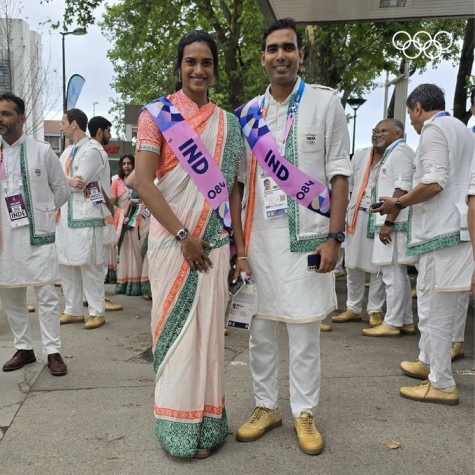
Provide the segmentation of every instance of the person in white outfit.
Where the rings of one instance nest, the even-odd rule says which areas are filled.
[[[386,311],[383,323],[373,328],[367,328],[362,330],[363,335],[373,337],[398,337],[402,334],[415,335],[416,331],[413,319],[411,288],[406,266],[415,264],[415,258],[407,256],[406,232],[407,228],[408,208],[393,216],[370,213],[367,234],[373,238],[373,246],[372,261],[374,265],[380,266],[386,294]],[[377,203],[380,196],[391,195],[398,198],[410,191],[412,184],[413,164],[414,152],[404,141],[404,126],[400,121],[393,119],[387,119],[378,123],[373,131],[377,146],[384,150],[372,189],[372,203]]]
[[[95,116],[88,121],[88,129],[91,139],[91,143],[99,149],[102,159],[102,163],[104,167],[101,179],[101,187],[105,202],[101,206],[105,217],[106,225],[104,229],[103,244],[103,257],[104,279],[107,277],[110,258],[112,253],[112,248],[117,241],[114,223],[114,205],[110,202],[111,191],[110,193],[111,184],[109,158],[104,148],[109,142],[111,138],[111,122],[100,116]],[[109,298],[105,298],[104,302],[106,311],[118,311],[122,310],[122,306],[118,304],[114,304]]]
[[[319,401],[321,375],[320,370],[320,323],[336,306],[335,282],[333,270],[338,259],[341,243],[344,239],[344,223],[348,194],[347,177],[352,174],[348,151],[349,142],[344,111],[334,90],[321,86],[306,85],[297,75],[303,56],[302,40],[292,19],[282,19],[270,26],[263,35],[261,62],[269,77],[271,83],[258,103],[268,127],[273,149],[279,154],[278,163],[292,162],[300,171],[332,188],[330,219],[307,209],[288,197],[276,183],[276,174],[264,172],[264,168],[253,159],[249,145],[241,169],[240,180],[244,182],[245,241],[248,255],[238,255],[238,259],[249,259],[257,291],[258,309],[250,327],[250,367],[254,384],[255,408],[249,420],[237,430],[236,439],[242,442],[252,442],[263,436],[266,432],[282,424],[282,415],[278,407],[279,323],[286,324],[289,341],[290,363],[289,367],[290,403],[299,447],[304,453],[314,455],[321,453],[324,446],[323,439],[315,424],[313,414]],[[318,271],[308,271],[307,258],[310,253],[320,254],[321,262]],[[271,192],[265,190],[265,179],[275,181]],[[309,191],[302,185],[301,192]]]
[[[471,247],[464,232],[467,215],[466,196],[475,144],[472,134],[461,121],[452,117],[445,110],[444,92],[434,84],[421,84],[409,96],[406,102],[411,123],[420,137],[414,162],[415,166],[412,191],[398,198],[382,195],[383,206],[375,210],[392,216],[397,211],[412,205],[408,229],[408,254],[419,256],[417,288],[420,341],[419,345],[420,351],[418,361],[402,361],[401,368],[405,374],[425,380],[415,387],[402,387],[399,392],[402,397],[416,401],[455,405],[460,402],[451,368],[451,345],[454,326],[461,303],[466,300],[473,272],[473,257]]]
[[[57,225],[57,247],[60,266],[60,273],[65,304],[65,309],[60,319],[61,324],[84,322],[83,295],[84,291],[88,304],[90,316],[83,326],[87,329],[97,328],[105,324],[104,311],[104,299],[105,295],[103,265],[103,232],[105,221],[102,206],[104,200],[101,189],[101,180],[104,168],[102,155],[99,148],[86,136],[87,116],[80,109],[71,109],[64,114],[62,120],[62,130],[67,138],[74,144],[65,149],[60,158],[60,162],[68,181],[72,194],[71,198],[61,209]]]
[[[371,194],[377,176],[381,168],[381,160],[387,147],[386,143],[379,144],[380,139],[373,131],[372,138],[372,147],[357,150],[351,162],[353,173],[349,181],[349,187],[351,195],[347,213],[347,240],[345,244],[345,261],[347,272],[347,296],[346,309],[341,313],[330,318],[335,323],[343,323],[361,320],[365,288],[365,280],[368,272],[370,276],[367,309],[369,323],[372,328],[382,323],[382,310],[385,299],[385,293],[380,266],[372,263],[373,244],[374,240],[368,237],[369,208],[372,200]]]
[[[49,372],[56,377],[67,374],[67,368],[59,352],[61,348],[59,316],[59,300],[53,284],[58,279],[58,260],[55,245],[55,232],[54,211],[65,203],[70,195],[68,184],[55,154],[48,143],[37,141],[25,135],[22,129],[25,119],[25,105],[22,99],[10,93],[0,94],[0,294],[0,299],[13,333],[16,352],[12,358],[3,365],[3,371],[14,371],[36,361],[26,300],[27,286],[34,286],[37,295],[38,312],[43,350],[47,355]]]

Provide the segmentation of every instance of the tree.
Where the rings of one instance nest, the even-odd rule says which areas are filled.
[[[52,110],[59,99],[59,92],[54,93],[51,88],[52,82],[49,77],[52,71],[49,57],[45,66],[42,61],[42,52],[40,38],[40,34],[37,35],[38,41],[30,41],[30,37],[24,38],[25,29],[21,19],[24,5],[13,0],[0,0],[0,66],[2,70],[2,92],[12,92],[23,99],[25,103],[27,120],[24,129],[25,133],[43,139],[42,134],[44,119],[47,114]],[[45,24],[39,25],[41,31]]]

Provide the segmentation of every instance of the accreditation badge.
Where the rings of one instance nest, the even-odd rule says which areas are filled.
[[[9,219],[10,217],[10,224],[12,228],[16,228],[29,225],[28,215],[24,200],[22,194],[17,194],[13,195],[7,196],[5,198]]]
[[[87,184],[85,189],[84,192],[85,197],[90,199],[91,202],[95,205],[99,205],[105,203],[105,202],[100,185],[97,181],[94,181]]]
[[[263,199],[264,218],[267,219],[277,218],[288,214],[287,196],[270,176],[261,176],[261,191]]]
[[[229,307],[229,311],[227,321],[227,326],[236,328],[249,329],[252,318],[257,313],[257,306],[258,302],[257,297],[257,290],[254,283],[247,283],[239,292],[237,295],[233,296]]]

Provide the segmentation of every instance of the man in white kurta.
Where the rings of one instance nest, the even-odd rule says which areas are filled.
[[[253,378],[256,407],[251,417],[236,433],[237,440],[250,443],[282,423],[282,415],[278,409],[279,323],[286,324],[289,341],[290,362],[289,366],[290,402],[299,448],[307,454],[319,454],[323,449],[323,440],[314,423],[313,412],[318,404],[320,387],[320,347],[319,343],[320,323],[336,306],[336,299],[333,270],[338,259],[341,242],[337,240],[343,233],[348,190],[347,177],[352,173],[348,155],[349,142],[344,111],[334,90],[306,85],[290,130],[288,110],[295,98],[301,80],[297,75],[298,67],[304,56],[300,38],[293,23],[287,19],[276,22],[265,33],[261,61],[269,76],[271,84],[264,95],[267,124],[280,152],[289,161],[312,177],[331,186],[333,190],[330,220],[302,207],[284,196],[280,207],[274,204],[280,200],[268,200],[264,181],[269,178],[258,165],[253,184],[249,182],[250,158],[249,147],[241,169],[245,183],[245,236],[248,246],[248,256],[257,290],[258,308],[250,326],[250,365]],[[315,251],[322,255],[319,272],[307,270],[307,256]],[[329,230],[339,236],[329,238]],[[279,192],[273,184],[274,194]]]
[[[417,283],[419,329],[421,334],[419,359],[414,362],[402,361],[401,368],[405,374],[425,381],[416,387],[401,387],[400,396],[413,400],[450,405],[457,405],[459,400],[454,378],[451,369],[451,344],[454,325],[461,302],[467,300],[473,269],[473,257],[470,243],[464,240],[463,229],[467,213],[466,196],[475,144],[472,134],[462,122],[452,117],[445,110],[444,92],[434,84],[424,84],[417,87],[407,98],[408,112],[413,126],[420,135],[419,145],[416,153],[413,189],[398,199],[393,197],[381,197],[384,202],[381,212],[387,213],[413,205],[408,228],[408,254],[418,256],[419,273]]]
[[[108,272],[109,263],[112,253],[112,249],[117,241],[116,232],[114,222],[113,204],[109,200],[111,193],[110,167],[107,153],[103,147],[109,143],[111,136],[111,128],[112,124],[102,116],[97,116],[90,119],[88,123],[88,129],[91,139],[91,144],[97,147],[102,157],[103,171],[101,179],[101,187],[105,201],[102,205],[103,216],[105,217],[105,226],[103,230],[103,259],[104,279],[106,279]],[[122,306],[118,304],[114,304],[109,298],[105,298],[104,302],[106,311],[118,311],[122,310]]]
[[[58,277],[58,261],[54,242],[55,234],[54,211],[64,203],[70,195],[69,188],[56,156],[49,145],[26,136],[21,130],[25,120],[24,100],[7,92],[0,97],[0,299],[7,316],[14,337],[15,355],[3,365],[3,371],[13,371],[36,361],[30,329],[30,322],[26,302],[27,286],[34,286],[38,301],[38,312],[43,350],[48,356],[48,364],[51,374],[58,376],[67,374],[67,368],[59,353],[61,347],[59,317],[59,301],[53,284]]]
[[[370,326],[378,326],[382,321],[382,310],[385,298],[384,291],[384,286],[379,266],[372,264],[373,239],[367,237],[367,232],[369,216],[369,207],[371,203],[371,191],[376,177],[380,168],[380,160],[385,150],[377,146],[376,137],[372,134],[373,147],[358,150],[353,157],[351,163],[353,173],[349,180],[349,189],[351,196],[347,214],[347,240],[345,244],[345,263],[347,270],[347,296],[346,309],[341,313],[332,317],[333,323],[343,323],[361,320],[361,314],[363,310],[363,304],[366,274],[370,273],[370,281],[367,308]]]
[[[85,134],[87,123],[87,116],[77,108],[65,112],[62,121],[62,129],[65,135],[73,144],[66,148],[59,160],[68,180],[72,195],[66,204],[62,207],[57,226],[57,246],[65,307],[64,312],[61,316],[61,324],[84,322],[83,307],[83,291],[88,302],[89,318],[84,325],[87,330],[105,325],[104,310],[103,239],[104,220],[101,200],[100,183],[104,168],[100,151]]]
[[[411,288],[406,266],[415,264],[415,258],[406,255],[407,246],[406,241],[407,220],[409,209],[405,209],[393,216],[370,213],[367,234],[373,238],[372,261],[374,265],[380,266],[386,294],[386,312],[383,323],[373,328],[367,328],[362,330],[363,335],[374,337],[397,337],[404,333],[414,335],[416,331],[413,320]],[[400,121],[393,119],[387,119],[378,123],[373,131],[377,144],[385,149],[371,191],[371,202],[378,202],[380,197],[389,195],[399,197],[410,191],[412,185],[413,163],[414,151],[403,141],[404,131],[404,126]]]

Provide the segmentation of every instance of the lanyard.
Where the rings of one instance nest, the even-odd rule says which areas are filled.
[[[433,116],[434,119],[437,118],[445,116],[450,116],[450,113],[446,111],[442,111],[438,113]]]
[[[303,94],[305,86],[305,82],[301,79],[299,86],[294,98],[289,105],[287,113],[287,117],[286,124],[284,131],[283,145],[285,146],[291,128],[293,123],[294,118],[299,106],[299,104]],[[260,107],[261,107],[262,115],[265,121],[267,115],[268,105],[265,104],[265,94],[262,99]]]

